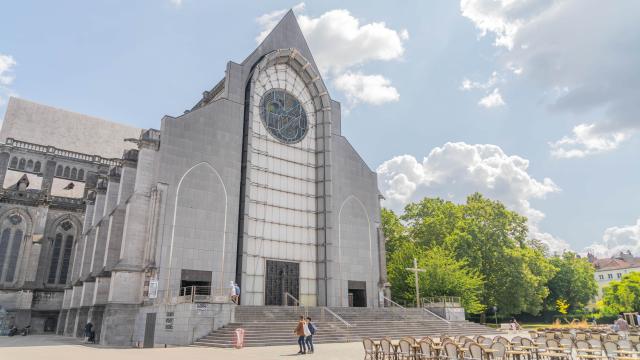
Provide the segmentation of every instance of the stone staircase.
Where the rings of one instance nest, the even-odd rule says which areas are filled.
[[[314,338],[314,344],[359,341],[366,337],[377,339],[386,336],[397,338],[408,335],[418,338],[425,336],[458,335],[496,334],[496,331],[484,326],[466,321],[460,322],[447,322],[421,309],[381,308],[329,308],[351,326],[348,326],[321,307],[306,308],[306,312],[312,319],[318,330]],[[194,342],[195,346],[232,347],[236,328],[245,328],[245,346],[296,345],[297,338],[292,334],[298,318],[303,311],[303,308],[267,306],[237,306],[235,314],[235,321]]]

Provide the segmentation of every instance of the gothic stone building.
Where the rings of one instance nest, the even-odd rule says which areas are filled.
[[[233,311],[226,298],[231,280],[242,288],[241,305],[282,305],[289,296],[308,306],[380,306],[387,289],[376,174],[371,171],[342,134],[340,104],[331,99],[292,12],[288,13],[270,34],[242,63],[228,62],[224,78],[180,117],[162,117],[160,130],[140,130],[12,98],[0,135],[4,175],[0,237],[1,304],[23,322],[29,319],[38,332],[55,328],[62,334],[79,336],[87,320],[94,324],[101,343],[124,345],[141,340],[150,324],[166,343],[188,343],[195,332],[206,334],[212,328],[190,328],[179,321],[213,309],[200,305],[197,313],[181,307],[177,301],[196,285],[211,303],[219,303],[216,311]]]

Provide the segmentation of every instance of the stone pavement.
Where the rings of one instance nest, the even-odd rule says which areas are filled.
[[[334,360],[361,360],[364,354],[361,343],[350,343],[322,344],[316,345],[316,353],[302,356],[295,354],[298,350],[296,338],[292,337],[292,346],[255,347],[237,350],[233,349],[190,347],[156,348],[150,349],[115,348],[81,344],[77,339],[57,336],[32,335],[26,337],[18,336],[9,338],[5,336],[0,337],[0,359],[28,360],[33,359],[62,360],[180,360],[215,360],[219,359],[250,360],[283,360],[288,358]]]

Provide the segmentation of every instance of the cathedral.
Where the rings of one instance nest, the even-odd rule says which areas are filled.
[[[165,343],[180,345],[232,320],[234,306],[291,305],[346,307],[380,307],[389,295],[386,274],[384,239],[380,227],[380,196],[376,176],[341,133],[341,104],[332,100],[291,10],[248,57],[239,63],[228,61],[224,78],[199,98],[194,106],[179,116],[163,116],[158,129],[140,129],[11,97],[0,133],[0,330],[31,325],[33,333],[52,332],[69,336],[82,336],[85,324],[91,322],[102,345],[132,345],[153,333]],[[189,320],[215,312],[216,321],[191,327]],[[238,305],[229,300],[233,282],[241,289]]]

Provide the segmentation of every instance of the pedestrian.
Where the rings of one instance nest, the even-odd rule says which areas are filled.
[[[628,322],[624,319],[623,315],[619,315],[618,319],[615,321],[614,325],[614,329],[617,328],[617,329],[621,334],[623,338],[626,338],[629,328]]]
[[[306,354],[305,335],[305,321],[303,316],[300,316],[298,323],[294,331],[294,334],[298,336],[298,340],[299,350],[298,354]]]
[[[92,325],[91,321],[88,321],[84,329],[84,342],[88,342],[91,336],[91,333],[93,329],[93,323]]]
[[[236,295],[236,304],[239,304],[240,302],[239,298],[240,296],[240,288],[238,284],[236,283],[234,283]]]
[[[306,323],[309,334],[310,335],[306,336],[305,341],[307,348],[307,352],[313,354],[314,352],[313,337],[315,334],[317,330],[310,317],[307,317],[307,321]]]
[[[237,304],[237,298],[236,289],[234,281],[230,281],[230,297],[232,302],[236,304]]]

